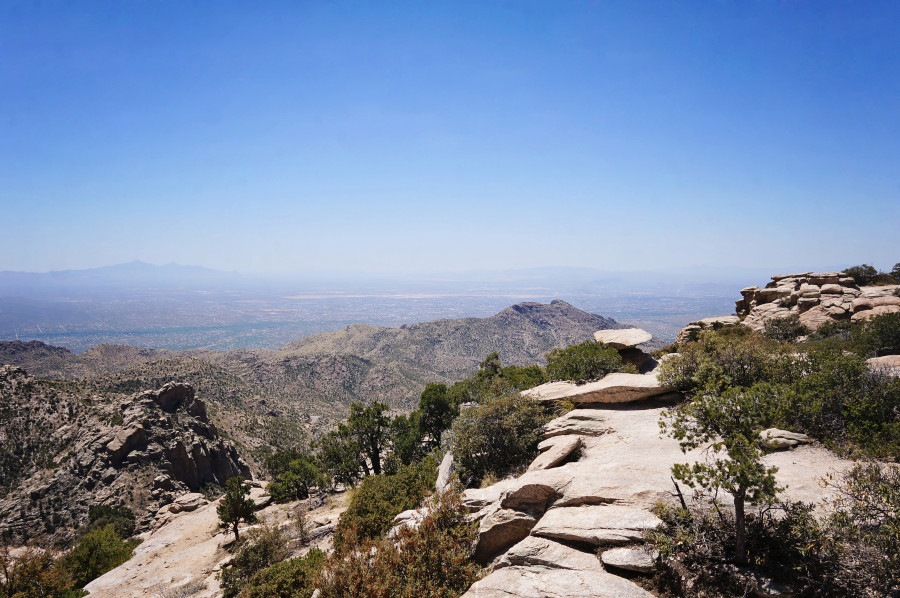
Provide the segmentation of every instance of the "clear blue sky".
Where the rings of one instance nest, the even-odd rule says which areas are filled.
[[[680,266],[837,266],[868,262],[886,270],[900,260],[900,2],[720,2],[454,1],[427,2],[11,1],[0,4],[0,270],[43,270],[99,266],[138,259],[244,271],[301,270],[433,271],[561,265],[617,269],[662,269]]]

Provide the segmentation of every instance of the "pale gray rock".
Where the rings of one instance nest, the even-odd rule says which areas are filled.
[[[512,566],[541,566],[551,568],[570,569],[586,571],[593,570],[602,570],[601,562],[595,553],[578,550],[552,540],[535,536],[529,536],[512,547],[498,559],[493,568],[497,569]]]
[[[590,570],[589,571],[532,566],[524,567],[514,566],[499,569],[473,585],[461,598],[654,598],[651,594],[630,581],[604,571]]]
[[[611,329],[596,331],[593,336],[596,341],[601,342],[617,349],[624,349],[634,347],[652,340],[652,335],[644,330],[637,328],[630,328],[628,329]]]
[[[482,563],[486,563],[496,554],[527,537],[537,521],[533,515],[516,510],[495,508],[479,521],[478,537],[475,548],[474,556],[476,560]]]
[[[553,444],[552,447],[538,455],[528,468],[529,471],[548,469],[558,466],[574,452],[580,449],[583,444],[581,437],[577,435],[556,436],[560,441]]]
[[[590,505],[578,507],[558,507],[549,509],[531,531],[532,535],[556,539],[589,543],[595,545],[612,545],[642,541],[644,533],[653,529],[662,524],[661,520],[645,509],[616,505]]]
[[[443,492],[450,486],[455,469],[453,454],[448,450],[444,455],[439,468],[435,486],[437,492]]]
[[[186,512],[193,511],[209,502],[205,498],[201,493],[189,493],[178,497],[169,506],[169,511],[173,513]]]
[[[657,551],[643,548],[615,548],[604,551],[601,556],[602,563],[610,567],[643,573],[649,573],[655,570],[657,561],[659,554]]]
[[[808,444],[813,440],[805,434],[786,431],[775,428],[771,428],[762,431],[760,434],[760,440],[762,445],[767,448],[775,450],[787,450],[803,444]]]
[[[644,374],[612,373],[598,381],[579,385],[572,382],[555,382],[547,383],[525,391],[522,394],[535,400],[546,401],[566,400],[576,403],[621,403],[642,400],[674,390],[664,386],[658,381],[657,370]]]
[[[551,421],[543,426],[544,438],[550,438],[555,436],[570,435],[601,436],[609,431],[609,426],[605,423],[602,411],[595,409],[575,409]]]

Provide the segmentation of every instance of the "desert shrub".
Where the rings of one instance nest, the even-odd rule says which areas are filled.
[[[761,381],[779,381],[790,377],[792,372],[789,363],[778,343],[742,326],[736,326],[715,330],[702,331],[696,341],[687,345],[679,356],[667,359],[660,367],[659,378],[663,383],[689,395],[702,389],[720,391],[730,387],[749,387]]]
[[[451,443],[459,477],[466,486],[477,485],[481,479],[490,474],[501,477],[522,468],[532,461],[537,454],[537,446],[541,438],[541,427],[548,419],[539,403],[517,393],[497,398],[485,404],[463,411],[454,423],[451,434]]]
[[[130,538],[134,533],[136,523],[134,511],[124,506],[113,507],[106,505],[96,505],[90,507],[88,514],[89,520],[88,529],[95,529],[104,527],[112,524],[116,532],[121,538]]]
[[[829,522],[844,546],[843,560],[849,585],[873,590],[871,595],[900,595],[900,469],[895,465],[888,465],[871,462],[856,464],[845,476],[834,485],[837,491],[836,511]]]
[[[319,577],[318,585],[323,598],[369,597],[380,598],[455,598],[465,592],[477,578],[478,567],[471,559],[474,542],[477,535],[475,524],[466,521],[467,512],[457,495],[449,492],[438,496],[427,515],[415,530],[404,526],[394,540],[396,544],[386,540],[360,542],[341,554],[336,554],[329,558]]]
[[[271,457],[273,461],[277,461],[277,465],[267,458],[266,465],[270,472],[277,471],[276,480],[267,485],[267,490],[275,502],[281,503],[308,498],[313,487],[324,487],[326,478],[313,458],[304,454],[291,455],[291,460],[282,465],[278,452]]]
[[[851,331],[859,326],[848,320],[840,320],[836,321],[828,321],[823,324],[814,332],[810,334],[809,341],[819,341],[827,339],[833,339],[846,342],[851,340]]]
[[[876,316],[867,321],[863,329],[864,338],[863,342],[867,350],[868,355],[875,356],[900,354],[900,313],[892,313]]]
[[[844,273],[848,276],[853,278],[855,283],[860,286],[873,285],[880,272],[876,268],[867,264],[862,264],[860,265],[851,267],[844,270]]]
[[[61,560],[61,566],[65,568],[73,580],[76,587],[82,587],[94,579],[125,562],[132,554],[133,546],[124,541],[117,533],[113,524],[108,525],[88,531],[68,554]]]
[[[326,554],[319,549],[313,548],[305,556],[276,563],[265,569],[260,571],[253,575],[239,595],[239,598],[309,598],[315,590],[315,577],[325,562]]]
[[[606,344],[589,340],[582,343],[569,346],[563,349],[554,349],[547,353],[546,378],[551,381],[568,380],[579,384],[600,379],[610,373],[624,371],[629,369],[623,362],[619,352]]]
[[[438,464],[436,457],[431,454],[420,462],[407,466],[401,466],[396,474],[392,475],[383,474],[366,477],[353,495],[346,511],[342,514],[335,532],[334,543],[336,550],[341,551],[358,542],[379,537],[389,530],[394,517],[404,511],[417,507],[425,496],[432,492],[436,481]]]
[[[74,589],[74,581],[69,571],[56,560],[52,551],[31,547],[13,557],[8,546],[4,545],[0,547],[0,598],[43,598],[48,595],[57,598],[77,598],[84,595],[84,592]]]
[[[764,335],[769,338],[780,341],[794,341],[801,337],[806,336],[810,333],[810,329],[801,322],[798,314],[791,314],[790,316],[772,319],[766,322],[764,326]]]
[[[238,595],[254,575],[272,565],[285,559],[288,553],[286,546],[288,541],[280,529],[270,526],[263,526],[249,531],[236,549],[231,565],[221,570],[220,577],[224,598],[231,598]]]
[[[660,569],[653,581],[657,589],[683,597],[718,596],[743,596],[754,583],[750,574],[757,573],[793,587],[797,596],[849,596],[839,563],[840,550],[827,528],[816,520],[814,506],[801,503],[783,503],[747,515],[747,549],[749,558],[747,568],[739,569],[728,563],[735,546],[733,515],[728,511],[717,511],[701,505],[694,505],[687,509],[658,504],[655,511],[665,524],[647,535],[648,539],[661,553]]]

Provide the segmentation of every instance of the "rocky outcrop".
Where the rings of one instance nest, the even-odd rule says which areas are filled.
[[[547,469],[533,469],[516,478],[503,479],[490,487],[464,490],[462,497],[474,520],[479,520],[482,562],[490,563],[489,574],[463,595],[469,598],[529,598],[563,596],[650,596],[629,578],[655,570],[658,555],[644,543],[644,535],[661,523],[651,510],[659,502],[675,503],[671,475],[672,464],[701,460],[704,454],[700,450],[683,453],[676,439],[660,436],[658,421],[664,406],[657,403],[632,403],[577,408],[547,424],[544,432],[549,434],[539,447],[544,455],[558,447],[579,446],[577,455]],[[763,457],[766,465],[777,467],[776,479],[786,500],[820,503],[833,491],[821,487],[820,480],[827,475],[838,475],[852,466],[821,446],[799,444],[790,452],[774,452]],[[692,497],[690,488],[681,488],[688,500]]]
[[[675,342],[681,344],[696,340],[700,332],[709,329],[717,329],[736,325],[740,323],[740,317],[732,315],[730,316],[722,316],[706,318],[697,321],[691,322],[685,327],[680,330],[676,336]]]
[[[796,314],[802,323],[813,331],[829,321],[846,320],[860,321],[885,313],[900,313],[900,298],[894,294],[900,285],[858,287],[853,279],[840,272],[819,273],[808,273],[773,276],[765,288],[753,286],[741,290],[742,299],[736,302],[736,312],[743,324],[755,330],[762,330],[768,320],[787,317]]]
[[[19,457],[16,481],[0,502],[0,533],[20,541],[51,530],[59,540],[67,540],[86,517],[89,506],[100,504],[129,506],[136,514],[140,528],[149,527],[160,506],[171,504],[168,512],[188,511],[200,506],[202,498],[198,493],[179,499],[185,493],[198,491],[207,483],[223,485],[232,476],[250,477],[250,471],[233,446],[221,439],[208,417],[205,405],[190,385],[170,383],[157,390],[129,396],[87,394],[79,385],[34,379],[18,368],[6,368],[0,378],[0,397],[7,408],[4,423],[17,429],[20,435],[9,439]]]

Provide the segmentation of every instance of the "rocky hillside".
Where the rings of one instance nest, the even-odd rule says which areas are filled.
[[[45,533],[60,541],[67,540],[84,521],[91,506],[101,504],[130,507],[138,516],[138,525],[150,522],[150,516],[181,493],[200,490],[207,483],[221,484],[234,475],[250,475],[250,471],[233,446],[221,438],[207,415],[206,405],[188,384],[169,384],[157,390],[128,395],[95,391],[82,383],[45,380],[32,377],[20,368],[0,365],[0,535],[16,542]]]
[[[504,364],[522,365],[541,362],[546,351],[589,339],[595,330],[621,327],[614,320],[584,312],[559,299],[548,304],[528,303],[516,304],[491,317],[433,321],[394,328],[354,325],[337,332],[315,335],[274,350],[216,352],[212,351],[160,351],[105,344],[80,354],[34,342],[0,342],[0,362],[21,366],[35,375],[66,380],[78,380],[97,392],[130,393],[154,389],[172,381],[190,383],[210,404],[210,416],[223,433],[251,456],[260,446],[283,446],[304,441],[310,424],[343,420],[352,401],[380,401],[402,411],[413,406],[427,382],[453,382],[469,375],[490,352],[498,351]]]

